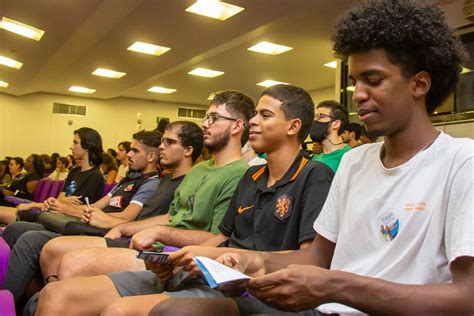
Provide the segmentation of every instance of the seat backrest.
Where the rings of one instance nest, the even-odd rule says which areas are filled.
[[[109,183],[104,183],[104,189],[102,195],[103,196],[107,195],[112,189],[116,184],[117,183],[107,184]]]
[[[49,194],[49,197],[58,197],[61,192],[62,189],[64,185],[65,180],[55,180],[57,181],[52,181],[53,183],[52,187]]]
[[[1,237],[0,238],[0,289],[3,289],[3,284],[8,268],[9,261],[10,255],[10,249],[8,245],[5,240]]]
[[[45,200],[49,195],[48,195],[52,186],[52,182],[50,179],[44,178],[39,180],[36,188],[32,195],[32,198],[34,202],[41,202]]]

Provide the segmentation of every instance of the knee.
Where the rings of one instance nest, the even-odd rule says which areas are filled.
[[[154,306],[151,310],[149,314],[150,315],[154,316],[171,315],[183,315],[183,311],[178,308],[179,306],[174,299],[168,299]]]
[[[61,282],[54,282],[48,284],[44,287],[40,293],[38,300],[38,310],[47,311],[47,314],[61,314],[62,307],[66,306],[69,299],[68,287]]]
[[[116,301],[116,302],[109,305],[102,311],[101,316],[122,316],[131,315],[135,314],[135,311],[131,310],[130,311],[130,306],[120,300]]]
[[[58,280],[62,280],[81,276],[81,270],[78,258],[75,250],[67,252],[63,255],[59,262],[57,274]]]
[[[58,260],[59,260],[58,256],[60,255],[59,250],[57,239],[52,239],[45,244],[41,252],[40,259],[40,264],[43,270],[47,265],[53,261]]]

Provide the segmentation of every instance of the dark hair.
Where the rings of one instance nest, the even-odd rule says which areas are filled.
[[[43,160],[42,156],[35,154],[30,155],[30,156],[32,159],[33,172],[41,178],[42,178],[45,172],[45,164]]]
[[[149,147],[153,147],[157,148],[160,147],[162,134],[159,132],[155,130],[151,131],[147,131],[143,130],[133,134],[133,139],[139,141],[140,143],[145,145]]]
[[[161,118],[158,122],[156,129],[158,131],[163,134],[167,127],[170,122],[168,118]]]
[[[117,152],[112,148],[108,148],[106,152],[112,156],[114,158],[118,157],[117,156]]]
[[[362,133],[363,127],[359,124],[354,122],[350,122],[352,123],[347,124],[345,130],[347,130],[349,132],[354,132],[356,141],[357,140],[359,140]]]
[[[127,154],[130,150],[131,144],[131,142],[127,141],[123,141],[119,143],[118,146],[118,147],[123,146]]]
[[[103,160],[102,164],[105,164],[108,168],[108,172],[112,170],[118,170],[118,166],[117,162],[114,158],[113,156],[108,153],[103,153],[102,156],[102,160]]]
[[[50,164],[51,162],[51,157],[47,154],[41,154],[41,157],[44,163],[46,164]]]
[[[59,161],[67,167],[69,163],[69,161],[67,157],[59,157],[58,160]]]
[[[342,19],[337,23],[335,33],[333,37],[335,52],[345,58],[354,53],[380,48],[384,49],[389,60],[400,67],[403,77],[408,78],[421,71],[427,71],[431,77],[431,87],[426,98],[426,108],[428,113],[432,113],[454,90],[459,78],[462,63],[465,58],[465,52],[461,45],[445,22],[443,13],[440,8],[430,2],[424,1],[396,0],[370,0],[346,13]]]
[[[17,165],[20,165],[20,169],[23,169],[24,165],[24,161],[23,158],[19,157],[12,157],[10,160],[10,161],[13,160],[15,161]]]
[[[51,161],[50,164],[52,169],[54,170],[55,166],[56,168],[56,163],[60,156],[59,153],[52,153],[50,157],[51,157]]]
[[[338,130],[338,135],[341,135],[346,128],[346,127],[349,122],[349,117],[347,109],[343,107],[340,103],[334,100],[324,100],[326,101],[322,101],[318,104],[317,108],[321,108],[322,107],[330,109],[331,113],[331,116],[335,119],[339,120],[341,122],[340,126]]]
[[[81,147],[87,150],[89,155],[89,162],[98,167],[102,162],[102,156],[103,150],[102,143],[102,139],[99,133],[95,130],[87,127],[83,127],[73,132],[78,135],[81,141]]]
[[[242,120],[245,126],[243,132],[241,139],[241,147],[248,141],[249,133],[249,121],[255,114],[255,103],[250,97],[243,93],[238,91],[227,90],[227,91],[216,92],[210,104],[211,105],[216,105],[216,106],[224,104],[225,105],[225,109],[235,117]]]
[[[196,124],[192,122],[186,121],[175,121],[167,125],[166,130],[170,130],[176,127],[180,129],[177,133],[179,140],[181,140],[183,147],[191,146],[193,148],[192,159],[193,163],[198,159],[201,154],[203,146],[203,132],[201,128]]]
[[[280,101],[281,103],[281,108],[285,115],[285,119],[293,119],[297,118],[301,120],[302,124],[301,128],[298,134],[298,139],[302,144],[308,134],[314,119],[314,104],[309,94],[302,88],[293,85],[277,84],[266,89],[262,92],[261,97],[266,95]]]

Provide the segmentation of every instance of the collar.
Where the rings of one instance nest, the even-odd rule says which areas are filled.
[[[300,151],[299,153],[290,167],[283,177],[276,182],[272,187],[276,187],[284,185],[295,180],[301,172],[304,167],[308,162],[309,160],[303,156],[303,151]],[[256,182],[258,187],[263,190],[267,189],[268,172],[268,164],[266,164],[256,171],[252,176],[253,181]]]

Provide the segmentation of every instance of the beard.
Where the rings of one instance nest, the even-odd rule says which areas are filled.
[[[204,142],[204,145],[209,151],[213,153],[221,151],[222,149],[226,147],[229,142],[230,138],[230,126],[226,131],[222,132],[223,133],[213,135],[213,138],[208,142]]]

